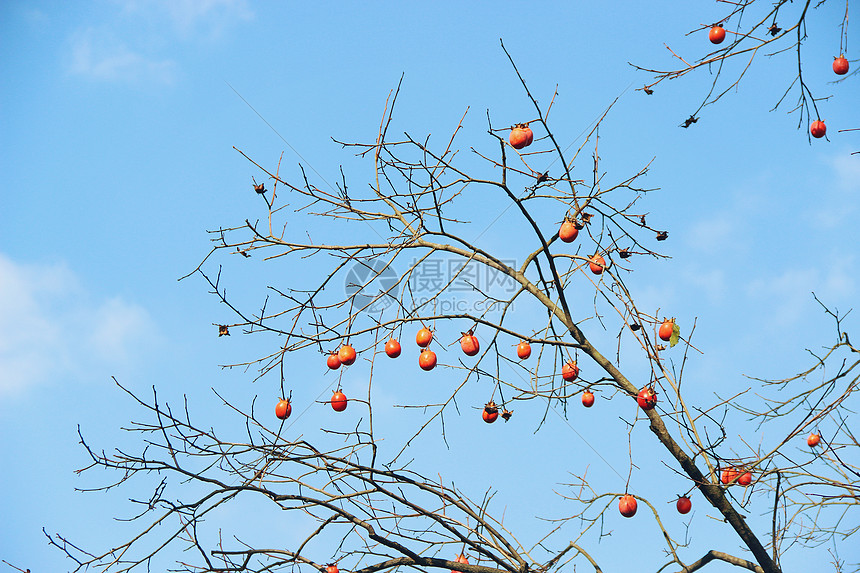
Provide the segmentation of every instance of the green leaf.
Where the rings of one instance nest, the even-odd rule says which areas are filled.
[[[675,346],[679,342],[680,336],[680,329],[677,323],[673,323],[673,331],[670,340],[669,339],[670,348]]]

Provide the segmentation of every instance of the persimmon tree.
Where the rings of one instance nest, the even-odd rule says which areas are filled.
[[[211,231],[214,248],[195,270],[233,318],[218,323],[218,335],[254,335],[266,351],[240,364],[258,383],[244,404],[224,399],[225,416],[242,422],[242,435],[225,435],[194,417],[193,398],[177,409],[158,398],[130,394],[148,418],[128,428],[141,436],[139,450],[106,452],[82,439],[93,468],[113,470],[119,478],[96,489],[111,489],[137,478],[156,476],[152,497],[139,502],[138,534],[106,551],[85,550],[65,534],[48,536],[82,570],[126,571],[151,566],[170,546],[184,549],[175,567],[185,571],[347,570],[359,573],[413,569],[489,573],[550,572],[571,566],[602,571],[593,549],[605,522],[625,516],[647,515],[663,542],[662,547],[635,550],[663,563],[656,570],[695,571],[716,560],[752,571],[779,572],[785,553],[808,543],[857,543],[858,442],[848,422],[857,399],[858,351],[842,328],[844,316],[826,309],[835,325],[835,341],[796,377],[758,381],[759,403],[714,395],[710,403],[689,403],[684,365],[695,358],[693,317],[661,330],[666,318],[659,309],[639,306],[632,280],[641,261],[659,260],[670,231],[648,212],[647,164],[620,175],[605,173],[600,153],[600,120],[576,148],[552,121],[556,93],[543,106],[513,65],[531,110],[522,117],[500,119],[487,112],[485,131],[470,133],[461,119],[442,140],[400,131],[396,110],[400,86],[386,100],[378,131],[369,143],[336,142],[368,165],[370,176],[357,187],[344,172],[333,186],[298,167],[290,177],[280,159],[272,165],[236,150],[259,170],[252,187],[262,211],[257,217]],[[519,424],[530,411],[531,427],[540,427],[548,409],[578,407],[585,391],[619,405],[627,429],[604,438],[628,448],[633,435],[646,434],[693,491],[700,492],[709,513],[739,544],[689,555],[682,527],[668,522],[665,502],[676,500],[670,492],[660,501],[638,494],[632,475],[644,454],[631,447],[626,487],[614,490],[588,479],[586,469],[570,461],[575,480],[561,497],[563,510],[518,530],[505,521],[504,507],[523,492],[492,491],[492,479],[459,488],[408,455],[418,436],[446,436],[446,419],[469,417],[478,422]],[[444,380],[426,391],[433,398],[399,405],[418,413],[421,421],[409,435],[380,435],[375,419],[384,414],[373,390],[389,360],[407,361],[415,379]],[[294,515],[300,541],[265,547],[234,534],[215,516],[252,498]],[[218,257],[276,268],[260,306],[246,307],[229,295]],[[516,261],[472,237],[485,202],[509,209],[526,256]],[[723,418],[731,407],[739,407],[754,427],[773,426],[762,441],[739,454],[728,442]],[[348,431],[323,426],[318,442],[304,436],[319,424],[294,412],[311,408],[334,409],[353,423]],[[284,405],[298,385],[316,385],[324,397],[316,403]],[[293,379],[296,363],[318,362],[321,382]],[[420,280],[426,265],[442,256],[448,265],[441,281]],[[487,397],[471,414],[458,405],[475,387]],[[346,392],[341,381],[355,370],[365,389],[360,397]],[[448,304],[455,287],[471,297],[467,307]],[[530,135],[511,146],[510,131],[528,127]],[[420,350],[434,353],[434,361],[417,364]],[[810,433],[821,435],[816,447],[804,446]],[[344,391],[333,402],[329,390]],[[695,536],[696,520],[686,527]]]
[[[805,44],[809,41],[808,22],[820,12],[833,5],[838,6],[841,19],[827,23],[835,32],[828,38],[812,38],[815,42],[832,45],[834,51],[833,82],[844,83],[849,72],[848,45],[849,1],[845,0],[843,11],[841,2],[833,0],[804,1],[780,0],[771,3],[760,0],[716,0],[726,8],[723,17],[714,22],[704,23],[687,34],[701,39],[702,45],[709,45],[712,49],[703,55],[687,54],[673,49],[670,42],[665,44],[672,62],[659,67],[634,62],[630,64],[652,75],[652,79],[637,89],[649,95],[653,94],[656,86],[667,80],[678,79],[692,73],[707,71],[713,77],[710,88],[696,108],[681,125],[686,128],[696,123],[702,110],[737,89],[747,75],[760,66],[776,61],[786,69],[793,70],[785,77],[784,92],[775,94],[773,111],[786,102],[789,113],[797,113],[797,126],[808,126],[825,115],[818,104],[831,98],[831,94],[820,94],[824,87],[808,81],[804,76]],[[855,126],[842,126],[839,131],[856,131]],[[824,137],[824,132],[812,131],[814,137]]]

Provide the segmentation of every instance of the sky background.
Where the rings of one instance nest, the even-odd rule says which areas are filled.
[[[498,42],[502,38],[535,96],[545,104],[559,85],[551,120],[561,141],[574,146],[614,98],[620,98],[601,128],[601,156],[611,179],[620,180],[654,159],[647,180],[649,221],[670,231],[661,247],[671,259],[645,262],[629,280],[641,307],[677,317],[685,329],[696,319],[696,355],[686,374],[694,395],[710,401],[750,387],[748,376],[781,378],[807,367],[811,350],[834,342],[834,327],[810,294],[844,313],[858,301],[860,166],[860,132],[837,132],[860,126],[856,72],[837,85],[829,64],[839,48],[840,3],[832,1],[811,13],[804,53],[804,78],[817,97],[830,139],[810,142],[792,109],[796,91],[777,111],[770,111],[793,77],[793,56],[758,57],[738,89],[707,109],[689,130],[677,126],[698,107],[710,84],[706,70],[657,86],[652,97],[635,90],[650,79],[627,62],[656,67],[673,65],[665,44],[696,60],[711,50],[704,33],[685,34],[720,19],[728,9],[718,2],[501,2],[253,3],[236,0],[75,2],[0,2],[0,467],[0,559],[35,572],[68,570],[71,564],[47,546],[42,527],[103,547],[116,543],[132,492],[76,493],[111,479],[99,473],[74,473],[88,464],[76,428],[100,449],[137,443],[122,427],[142,414],[110,377],[143,394],[155,384],[160,396],[177,401],[185,393],[201,418],[233,425],[210,388],[246,406],[256,394],[266,403],[278,396],[276,380],[252,381],[255,373],[218,366],[254,358],[278,344],[273,338],[232,336],[218,340],[211,324],[233,321],[199,276],[177,281],[195,268],[211,248],[206,231],[264,216],[250,185],[261,173],[231,147],[272,168],[284,151],[284,170],[295,177],[299,160],[332,182],[343,164],[356,189],[369,180],[373,170],[330,140],[373,141],[386,98],[404,74],[396,116],[398,130],[445,139],[469,107],[461,147],[488,148],[486,109],[499,127],[535,116]],[[512,522],[554,510],[553,488],[574,471],[609,475],[609,488],[623,491],[628,449],[623,426],[617,445],[603,438],[621,427],[617,416],[636,414],[604,399],[587,412],[553,417],[535,434],[543,410],[539,404],[521,406],[514,425],[475,423],[485,393],[474,391],[474,404],[461,404],[461,420],[450,424],[446,450],[438,430],[415,445],[416,469],[434,475],[440,465],[475,497],[495,486]],[[293,362],[297,432],[340,423],[327,407],[312,403],[334,383],[317,354]],[[246,274],[225,256],[225,281],[251,306],[259,304],[265,283],[288,284],[296,275],[288,264],[276,263]],[[735,538],[697,529],[713,521],[697,493],[691,519],[670,524],[681,538],[690,521],[691,562],[710,548],[740,554]],[[621,570],[633,557],[612,544],[655,534],[644,518],[606,525],[617,533],[593,547],[604,570]],[[507,215],[494,224],[480,225],[482,245],[516,259],[533,248]],[[653,470],[639,470],[637,492],[665,502],[687,489],[681,477],[664,470],[656,450]],[[379,387],[381,404],[423,399],[426,388],[393,370]],[[766,432],[736,416],[729,430],[737,449],[767,440]],[[506,204],[477,193],[467,199],[480,218],[492,221]],[[275,535],[281,526],[238,511],[224,520],[249,522],[250,534]],[[406,435],[416,421],[399,410],[381,417],[393,436]],[[795,569],[829,560],[826,548],[791,553]],[[346,390],[363,387],[358,367],[343,383]],[[613,333],[586,332],[614,350]],[[534,480],[534,496],[520,498],[522,479]],[[643,426],[634,447],[655,448]],[[840,558],[857,563],[860,552],[843,546]],[[580,177],[590,177],[590,159],[583,160]],[[555,471],[534,476],[549,460]],[[857,37],[856,16],[848,37]]]

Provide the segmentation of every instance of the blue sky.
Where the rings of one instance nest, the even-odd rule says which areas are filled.
[[[386,97],[405,74],[396,116],[399,130],[445,138],[468,108],[463,147],[486,145],[486,109],[500,126],[534,115],[498,43],[501,38],[542,103],[559,89],[551,121],[566,144],[574,144],[614,98],[621,97],[600,130],[604,169],[620,179],[654,159],[647,181],[649,215],[670,231],[666,261],[646,261],[631,280],[642,308],[661,308],[687,326],[697,317],[697,347],[705,353],[691,361],[687,375],[705,400],[749,387],[748,376],[784,377],[807,365],[804,349],[830,344],[834,330],[809,293],[844,312],[858,301],[858,233],[860,133],[837,130],[860,127],[856,74],[836,85],[829,65],[838,48],[839,3],[830,2],[811,16],[804,73],[819,102],[830,140],[809,141],[788,104],[769,112],[793,76],[791,57],[758,58],[737,90],[703,112],[698,123],[686,131],[677,125],[695,109],[710,84],[705,72],[658,85],[652,97],[633,90],[650,79],[627,64],[671,65],[664,42],[693,60],[709,51],[702,34],[686,36],[687,31],[722,18],[726,7],[716,2],[513,3],[251,3],[238,0],[120,1],[97,2],[3,2],[0,8],[0,275],[0,512],[0,558],[35,572],[65,570],[69,564],[47,547],[41,531],[73,533],[106,546],[114,541],[111,518],[131,511],[122,501],[131,494],[79,494],[73,488],[92,487],[99,476],[73,472],[87,464],[75,428],[106,449],[132,439],[118,429],[139,414],[110,377],[141,393],[154,384],[165,398],[187,394],[204,417],[225,415],[209,388],[245,404],[256,394],[269,401],[277,393],[272,382],[251,383],[253,373],[218,366],[255,357],[277,341],[214,338],[212,323],[232,321],[197,276],[178,283],[210,250],[207,230],[262,216],[249,182],[261,174],[231,146],[272,167],[283,150],[286,170],[302,161],[331,181],[343,164],[358,187],[369,169],[330,140],[373,140]],[[565,472],[608,471],[590,443],[626,476],[627,441],[608,453],[600,437],[617,424],[595,415],[605,401],[567,425],[558,417],[535,435],[540,406],[521,406],[522,426],[479,427],[483,441],[475,452],[468,413],[482,398],[475,392],[475,404],[461,405],[462,421],[451,425],[447,451],[435,435],[416,446],[416,458],[431,475],[442,458],[460,486],[473,482],[476,497],[492,484],[515,506],[517,480],[534,478],[526,468],[558,455],[557,472],[547,472],[544,489],[565,480]],[[333,383],[313,354],[296,365],[296,392],[310,404]],[[224,260],[232,290],[253,306],[259,302],[263,285]],[[481,236],[486,246],[517,256],[516,238],[504,217]],[[662,500],[686,489],[677,475],[665,492],[656,467],[639,488]],[[734,552],[738,542],[691,528],[691,537],[702,547]],[[382,383],[380,402],[402,403],[424,391]],[[555,504],[550,493],[508,513],[523,520]],[[630,564],[605,541],[597,551],[607,571]],[[486,466],[508,456],[523,461],[487,480]],[[482,215],[491,221],[504,205],[475,197]],[[619,541],[648,529],[644,524],[617,523]],[[279,281],[291,276],[290,266],[271,265],[264,280]],[[709,521],[701,498],[694,498],[693,525]],[[414,421],[398,413],[389,418],[394,435]],[[320,425],[312,405],[301,417],[310,432]],[[738,417],[748,443],[766,438]],[[229,86],[251,104],[286,140],[287,146]],[[589,332],[612,348],[612,333]],[[857,549],[842,558],[860,561]]]

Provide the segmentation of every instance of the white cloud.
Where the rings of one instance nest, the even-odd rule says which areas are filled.
[[[161,3],[167,10],[174,24],[182,35],[197,33],[204,33],[211,38],[216,38],[220,36],[224,29],[240,20],[248,20],[252,18],[252,13],[244,0],[167,0]]]
[[[832,257],[822,257],[818,265],[809,265],[799,268],[788,269],[776,276],[760,278],[750,283],[747,288],[747,292],[752,299],[758,300],[769,307],[774,326],[785,327],[795,324],[808,316],[808,307],[811,303],[813,291],[826,304],[836,304],[840,301],[851,301],[856,295],[857,286],[855,274],[847,271],[855,268],[854,256],[843,253]],[[838,260],[842,263],[838,265],[824,264],[828,260]]]
[[[750,252],[751,231],[749,227],[751,218],[758,213],[769,211],[773,200],[773,189],[776,184],[770,172],[763,172],[747,182],[733,181],[727,185],[719,200],[713,202],[711,208],[701,211],[689,219],[687,229],[683,239],[687,245],[703,254],[710,255],[730,253],[734,256],[740,256]]]
[[[28,7],[23,13],[24,20],[31,26],[42,29],[49,23],[49,19],[46,13],[34,7]]]
[[[838,228],[857,218],[858,203],[860,205],[860,155],[851,155],[850,151],[844,150],[828,160],[829,165],[822,170],[826,173],[832,173],[832,179],[823,181],[816,190],[816,204],[818,208],[814,213],[814,222],[824,228],[831,229]]]
[[[727,213],[720,213],[698,221],[691,225],[686,241],[689,246],[701,252],[709,254],[724,252],[728,250],[738,250],[743,246],[743,242],[738,239],[740,232],[739,226],[731,215]]]
[[[86,343],[98,357],[104,360],[120,360],[124,361],[129,359],[129,350],[133,348],[137,338],[148,329],[150,321],[149,316],[143,308],[125,303],[122,299],[115,297],[106,301],[93,311],[92,320]]]
[[[117,0],[113,3],[119,10],[102,14],[101,21],[95,21],[88,27],[79,29],[70,36],[66,57],[68,71],[72,74],[104,81],[120,81],[138,83],[172,84],[178,78],[180,66],[174,59],[160,55],[167,49],[171,54],[182,52],[175,49],[176,40],[211,43],[217,41],[238,24],[253,19],[254,15],[244,0]]]
[[[844,152],[834,157],[831,162],[836,174],[837,185],[839,189],[850,194],[860,194],[860,155],[852,155],[847,151]]]
[[[0,396],[14,395],[56,377],[77,377],[99,371],[124,367],[141,357],[141,350],[157,338],[154,326],[145,309],[116,297],[107,300],[92,302],[72,271],[63,265],[37,265],[19,264],[0,253],[0,375]]]
[[[710,269],[696,265],[686,267],[682,271],[682,276],[686,284],[692,285],[698,292],[702,292],[707,296],[709,304],[717,304],[723,301],[728,290],[728,284],[725,271],[721,269]]]
[[[95,79],[112,81],[117,80],[129,81],[137,83],[150,82],[169,84],[173,82],[176,75],[176,64],[170,60],[151,59],[131,50],[124,44],[111,38],[110,34],[100,32],[92,27],[72,35],[71,42],[69,72],[73,74],[87,76]]]
[[[218,40],[226,30],[239,22],[251,20],[254,16],[246,0],[119,0],[123,13],[135,19],[142,18],[164,22],[165,17],[169,27],[183,39],[208,40]]]

